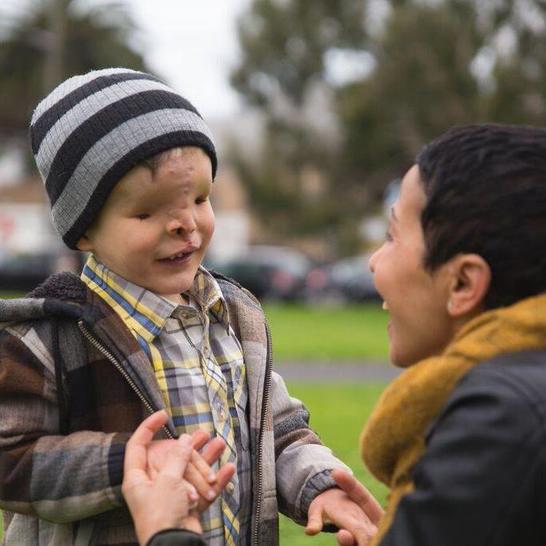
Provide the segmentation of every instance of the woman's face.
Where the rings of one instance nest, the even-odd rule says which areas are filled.
[[[400,195],[392,210],[386,240],[370,259],[369,265],[374,277],[375,284],[384,301],[384,308],[391,314],[388,329],[390,344],[390,358],[395,365],[406,367],[442,351],[452,338],[455,332],[455,323],[446,310],[449,297],[449,263],[441,266],[431,275],[424,268],[425,243],[420,218],[426,199],[420,179],[419,169],[415,164],[406,174],[402,181]]]

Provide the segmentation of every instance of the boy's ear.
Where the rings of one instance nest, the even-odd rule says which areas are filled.
[[[449,296],[447,302],[447,311],[450,316],[454,318],[461,318],[481,312],[483,308],[483,302],[490,286],[491,280],[491,270],[488,263],[479,254],[461,254],[452,259],[450,266],[450,272],[451,276],[449,290]]]
[[[92,252],[93,250],[93,245],[91,240],[87,235],[83,235],[78,241],[76,245],[77,249],[81,251],[88,252]]]

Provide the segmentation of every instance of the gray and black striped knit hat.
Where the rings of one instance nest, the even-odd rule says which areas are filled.
[[[196,146],[202,148],[210,157],[214,178],[217,167],[217,157],[211,132],[192,104],[152,75],[123,68],[110,68],[72,77],[61,84],[39,103],[32,117],[30,129],[32,150],[51,203],[53,224],[68,247],[75,249],[77,243],[98,215],[116,183],[139,162],[167,149],[183,146]]]

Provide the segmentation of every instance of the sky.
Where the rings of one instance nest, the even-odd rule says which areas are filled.
[[[121,0],[132,12],[140,29],[139,45],[151,67],[194,104],[206,119],[228,118],[242,108],[241,100],[229,84],[229,70],[238,62],[239,50],[236,29],[237,17],[249,8],[252,0]],[[345,83],[356,78],[361,78],[371,70],[373,63],[369,54],[360,52],[352,55],[347,52],[332,51],[326,60],[329,70],[327,75],[333,84]],[[81,0],[91,4],[98,4],[111,0]]]
[[[145,56],[148,66],[194,104],[207,120],[224,120],[233,117],[243,106],[240,98],[229,84],[230,69],[236,66],[240,55],[236,30],[237,18],[250,7],[252,0],[75,0],[75,5],[84,8],[108,8],[109,4],[118,3],[126,6],[139,29],[134,38],[136,48]],[[327,59],[328,76],[335,85],[365,75],[373,65],[368,54],[360,52],[352,56],[347,52],[331,51]],[[54,0],[0,0],[0,31],[2,27],[1,19],[7,15],[22,14],[39,1],[49,2]]]
[[[241,107],[240,99],[229,84],[229,71],[237,62],[239,51],[236,33],[236,18],[251,5],[251,0],[76,0],[76,4],[85,7],[105,6],[112,2],[126,5],[140,30],[135,37],[136,44],[152,69],[191,101],[207,119],[228,117]],[[0,31],[4,26],[1,19],[24,14],[35,2],[51,0],[0,0]]]
[[[229,70],[236,64],[239,52],[236,34],[236,17],[249,6],[251,0],[123,0],[132,12],[141,31],[137,44],[143,47],[142,51],[150,67],[193,103],[206,119],[225,118],[235,114],[241,106],[240,100],[229,84]]]
[[[189,99],[209,122],[228,120],[243,109],[243,104],[235,91],[229,86],[229,69],[236,65],[239,53],[236,31],[236,18],[249,7],[251,0],[116,0],[128,7],[139,29],[135,39],[137,48],[143,53],[150,68],[184,96]],[[0,17],[22,15],[35,0],[1,0]],[[9,161],[7,166],[0,159],[0,170],[6,180],[14,177],[19,171],[18,162]],[[113,0],[80,0],[82,5],[95,6],[106,5]]]

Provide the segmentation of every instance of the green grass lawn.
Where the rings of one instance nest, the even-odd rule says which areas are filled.
[[[362,359],[388,361],[388,341],[386,328],[389,317],[378,304],[369,304],[333,307],[322,307],[295,305],[270,305],[264,305],[272,333],[274,361],[291,360],[329,361],[340,360],[357,360]]]
[[[301,361],[320,361],[361,360],[388,361],[387,315],[378,304],[369,304],[342,306],[315,306],[276,304],[265,304],[264,308],[271,329],[273,342],[273,354],[275,362],[292,360]],[[0,291],[0,298],[14,297],[21,294]]]
[[[323,443],[332,449],[336,455],[352,469],[357,477],[374,495],[381,503],[385,503],[387,490],[385,486],[373,478],[364,468],[359,455],[359,437],[362,427],[385,386],[384,384],[335,384],[331,385],[290,382],[288,386],[290,393],[304,402],[311,414],[311,425],[319,434]],[[281,515],[281,546],[332,546],[337,544],[334,536],[329,534],[321,534],[315,537],[307,537],[304,533],[303,528]]]
[[[0,290],[0,299],[8,299],[22,297],[25,295],[21,292],[7,291]]]

